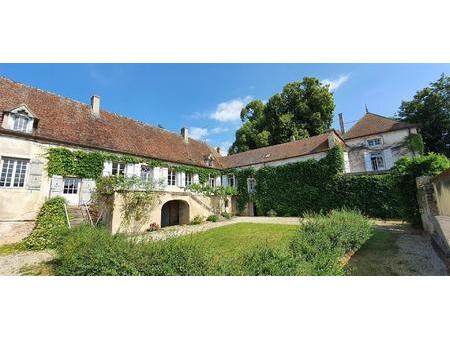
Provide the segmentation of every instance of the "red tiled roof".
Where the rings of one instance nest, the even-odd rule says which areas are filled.
[[[206,166],[205,159],[210,153],[217,159],[216,166],[221,167],[220,160],[221,156],[212,148],[205,143],[190,139],[188,144],[183,143],[183,136],[102,110],[99,118],[91,117],[91,107],[85,104],[0,77],[0,112],[11,110],[23,104],[27,105],[39,120],[38,126],[31,136],[40,139],[85,147],[94,148],[174,162],[199,166]],[[0,124],[0,132],[13,133],[2,129]]]
[[[379,115],[371,113],[366,113],[352,128],[343,135],[343,139],[349,139],[371,135],[386,132],[404,129],[416,128],[415,125],[404,122],[399,121]]]
[[[331,132],[296,141],[260,148],[224,157],[222,159],[223,166],[226,168],[240,167],[286,159],[312,154],[329,150],[328,136],[333,133],[339,138],[341,137],[334,131]]]

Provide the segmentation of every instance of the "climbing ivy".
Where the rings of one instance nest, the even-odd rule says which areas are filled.
[[[177,164],[173,164],[159,160],[145,158],[129,155],[122,155],[97,151],[91,151],[89,152],[80,150],[72,151],[63,147],[56,147],[48,149],[47,156],[48,161],[47,168],[49,176],[57,175],[66,176],[74,176],[82,178],[92,178],[96,179],[102,176],[103,166],[105,161],[110,161],[137,164],[142,163],[152,167],[160,167],[171,168],[177,171],[196,174],[199,174],[199,179],[202,184],[207,182],[209,175],[219,176],[222,171],[212,168],[205,168],[187,165]]]

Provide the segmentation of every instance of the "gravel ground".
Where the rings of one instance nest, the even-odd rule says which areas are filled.
[[[299,218],[295,217],[233,217],[232,219],[216,222],[207,222],[197,225],[174,226],[170,226],[157,231],[151,232],[144,235],[138,235],[137,238],[147,240],[161,240],[173,237],[177,237],[197,233],[224,226],[239,223],[259,223],[282,224],[289,225],[294,224],[299,224]]]
[[[16,275],[20,275],[21,270],[27,267],[41,263],[51,261],[55,256],[55,252],[48,250],[43,251],[27,251],[13,254],[9,255],[0,255],[0,275],[11,276]]]

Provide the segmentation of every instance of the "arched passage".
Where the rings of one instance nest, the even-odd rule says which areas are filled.
[[[188,224],[190,220],[189,209],[189,205],[186,201],[180,200],[172,200],[167,202],[162,206],[161,211],[161,227],[171,225]]]

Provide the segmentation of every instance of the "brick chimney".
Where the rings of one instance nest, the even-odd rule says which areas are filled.
[[[183,137],[184,141],[185,144],[189,143],[189,139],[188,128],[183,127],[182,129],[181,127],[181,136]]]
[[[91,113],[93,117],[98,118],[100,117],[100,97],[97,95],[93,95],[91,98]]]

